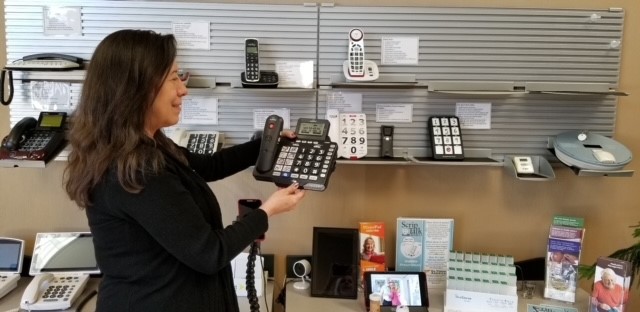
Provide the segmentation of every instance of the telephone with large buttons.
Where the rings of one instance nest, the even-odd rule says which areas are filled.
[[[335,167],[337,155],[337,144],[329,139],[328,134],[330,125],[328,120],[300,118],[297,123],[295,140],[279,137],[283,127],[283,119],[276,115],[272,115],[267,118],[263,132],[259,156],[253,174],[257,180],[274,182],[278,186],[285,187],[297,182],[301,188],[316,191],[324,191],[328,184],[329,179]]]

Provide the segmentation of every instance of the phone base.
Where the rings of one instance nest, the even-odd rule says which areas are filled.
[[[355,81],[359,82],[368,81],[373,81],[379,79],[379,72],[377,64],[375,62],[368,60],[364,60],[364,67],[365,71],[363,76],[359,77],[351,76],[349,73],[349,61],[345,60],[343,63],[343,71],[345,78],[349,81]]]

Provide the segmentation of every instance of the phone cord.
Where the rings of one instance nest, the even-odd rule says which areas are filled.
[[[12,71],[10,70],[2,70],[1,74],[0,75],[0,103],[5,106],[10,104],[12,101],[14,94],[13,78]],[[5,81],[5,76],[8,76],[8,88],[9,90],[8,99],[5,100],[5,93],[4,95],[5,87],[4,88]]]
[[[247,298],[249,302],[251,312],[259,312],[260,310],[259,300],[257,295],[257,291],[255,285],[255,262],[257,255],[259,247],[259,242],[255,241],[251,244],[248,257],[246,275],[246,282]]]

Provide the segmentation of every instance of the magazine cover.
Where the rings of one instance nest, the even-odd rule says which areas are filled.
[[[578,276],[578,268],[584,232],[583,228],[555,225],[551,225],[547,248],[546,267],[545,285],[544,294],[545,298],[555,299],[568,302],[575,302],[576,287]]]
[[[428,288],[435,288],[444,289],[446,286],[446,281],[447,265],[449,257],[449,252],[453,247],[454,219],[405,218],[401,217],[397,219],[396,240],[396,271],[411,271],[415,272],[422,271],[426,273]]]
[[[360,276],[361,280],[365,271],[386,271],[386,262],[384,246],[385,225],[384,222],[360,222],[359,227],[360,253],[360,264],[361,272]]]
[[[612,258],[600,257],[596,263],[596,269],[594,279],[594,283],[591,295],[590,306],[590,312],[626,312],[625,305],[628,299],[630,282],[631,268],[631,263],[626,261]]]

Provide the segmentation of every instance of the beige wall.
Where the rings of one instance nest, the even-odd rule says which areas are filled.
[[[298,211],[272,218],[262,252],[276,254],[278,281],[283,278],[285,254],[311,254],[312,226],[356,227],[358,222],[380,220],[387,223],[386,248],[392,264],[394,257],[395,219],[399,216],[432,217],[450,217],[455,219],[455,248],[468,251],[512,254],[518,260],[543,256],[550,218],[558,213],[585,217],[587,229],[582,262],[591,263],[599,256],[606,255],[633,242],[629,226],[637,224],[640,220],[639,172],[632,178],[577,177],[568,168],[556,167],[557,180],[549,182],[533,182],[519,181],[505,173],[505,169],[491,167],[338,165],[328,190],[322,193],[310,192]],[[54,162],[45,169],[0,169],[0,235],[23,238],[29,242],[27,250],[31,250],[35,232],[42,231],[87,230],[85,214],[68,200],[62,189],[61,178],[65,163]],[[615,138],[630,148],[635,155],[640,155],[640,132],[636,126],[640,121],[640,57],[640,44],[637,39],[640,26],[640,5],[634,0],[583,0],[579,2],[564,0],[549,2],[514,0],[507,3],[512,7],[593,8],[621,7],[626,11],[620,89],[632,95],[620,98]],[[267,183],[255,182],[248,171],[212,185],[224,208],[224,217],[228,224],[236,215],[236,201],[240,198],[266,198],[275,188]],[[395,1],[395,5],[454,6],[505,6],[505,1],[491,0],[477,1],[457,0],[419,1]],[[0,106],[0,138],[9,132],[9,108]],[[393,1],[354,1],[336,1],[341,5],[392,5]],[[640,292],[634,287],[629,311],[640,311]],[[253,1],[257,3],[300,3],[308,1]],[[640,170],[639,161],[633,161],[626,169]],[[588,288],[592,281],[582,281],[582,287]]]

